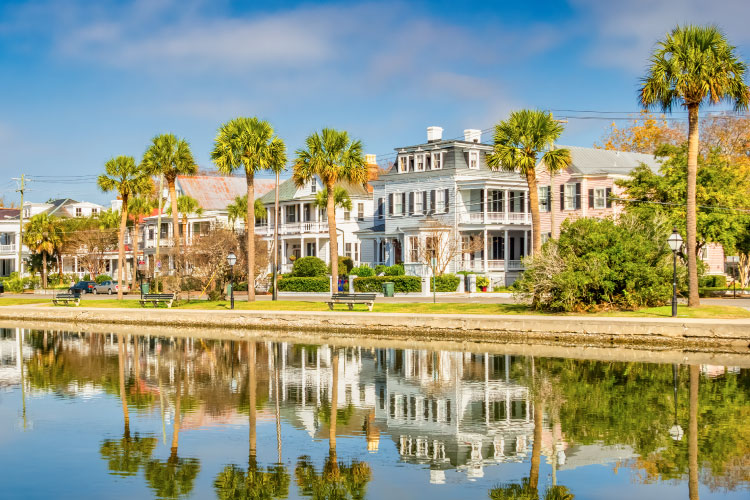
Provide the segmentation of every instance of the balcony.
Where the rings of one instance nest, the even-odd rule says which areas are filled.
[[[14,253],[17,251],[17,247],[15,243],[10,243],[12,244],[0,244],[0,254]]]
[[[279,235],[307,234],[326,233],[328,232],[328,226],[327,222],[302,222],[300,223],[283,223],[278,226]],[[261,236],[272,236],[273,234],[274,228],[272,224],[268,225],[255,225],[255,233]]]
[[[527,225],[531,224],[531,213],[517,212],[461,212],[459,219],[460,223],[477,224],[512,224]]]
[[[487,271],[491,272],[502,271],[520,271],[524,269],[523,264],[521,260],[508,260],[506,265],[506,260],[487,260]],[[462,261],[460,264],[460,271],[479,272],[485,272],[484,260],[478,259],[473,261]]]

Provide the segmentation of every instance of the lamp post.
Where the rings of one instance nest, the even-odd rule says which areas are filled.
[[[677,251],[681,248],[683,240],[675,227],[672,232],[672,233],[668,239],[668,243],[673,252],[673,285],[672,308],[672,317],[677,317],[677,300],[676,293],[677,287],[676,264],[676,259]]]
[[[231,269],[230,288],[230,297],[231,309],[234,309],[234,291],[233,287],[234,273],[234,266],[237,259],[236,255],[231,251],[227,256],[227,262]]]

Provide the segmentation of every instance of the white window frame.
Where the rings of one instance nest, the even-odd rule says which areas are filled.
[[[443,168],[444,157],[444,153],[442,152],[432,153],[433,162],[432,160],[432,170],[439,170]]]
[[[408,167],[408,156],[406,155],[403,155],[399,156],[399,165],[398,172],[400,173],[404,173],[407,171]]]
[[[421,153],[423,154],[417,154],[416,156],[415,167],[415,171],[420,172],[424,171],[425,169],[425,154]]]
[[[393,195],[394,208],[393,209],[393,216],[402,216],[404,213],[404,208],[402,202],[402,192],[394,192]]]
[[[414,215],[424,215],[424,208],[423,203],[424,199],[423,196],[424,196],[422,191],[415,191],[414,194],[415,203],[414,204]]]
[[[470,150],[469,153],[469,161],[468,165],[470,169],[479,169],[479,151],[475,150]]]
[[[434,192],[436,192],[436,201],[435,205],[436,213],[445,213],[445,189],[438,189]]]
[[[364,203],[361,203],[361,202],[357,204],[357,208],[358,212],[357,219],[359,221],[364,221],[365,215],[365,207]]]
[[[594,209],[602,209],[606,208],[606,188],[603,187],[599,188],[594,188]]]
[[[345,208],[343,208],[343,220],[348,221],[351,219],[351,214],[349,210]]]
[[[550,204],[550,194],[551,189],[550,186],[539,186],[538,188],[539,208],[540,212],[550,212],[551,205]]]
[[[311,193],[316,193],[317,191],[317,184],[314,178],[311,182],[310,189]]]
[[[410,262],[420,262],[419,249],[419,236],[409,236],[409,254]]]
[[[564,185],[564,210],[576,210],[576,183],[568,183]]]

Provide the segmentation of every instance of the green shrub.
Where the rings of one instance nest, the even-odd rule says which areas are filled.
[[[565,221],[558,240],[551,240],[543,246],[541,253],[525,260],[526,271],[518,282],[516,295],[536,309],[559,311],[585,310],[605,307],[628,309],[657,306],[669,303],[672,289],[672,251],[664,244],[671,231],[671,224],[661,218],[642,220],[624,213],[618,220],[586,218]],[[684,285],[685,271],[683,266],[678,266],[680,280]]]
[[[294,261],[291,275],[294,277],[321,277],[326,275],[327,271],[327,266],[319,257],[309,256],[298,259]]]
[[[24,277],[22,280],[24,290],[25,289],[37,289],[41,287],[41,278],[35,275],[34,276]]]
[[[430,279],[430,290],[440,292],[456,292],[459,284],[462,278],[453,274],[445,274],[440,276],[436,276],[434,279],[434,288],[433,285],[433,279]]]
[[[401,276],[405,275],[405,272],[403,264],[398,264],[391,266],[387,267],[385,271],[385,275],[390,276]]]
[[[375,267],[374,271],[376,275],[380,275],[381,273],[385,274],[386,270],[388,266],[387,266],[380,264]]]
[[[701,278],[700,283],[700,287],[719,288],[723,288],[727,287],[727,281],[725,275],[709,275]]]
[[[113,279],[112,277],[106,274],[99,274],[101,275],[97,275],[96,280],[95,280],[97,284],[101,284],[105,281],[112,281]]]
[[[180,286],[181,291],[202,291],[203,285],[202,281],[195,277],[191,276],[187,276],[182,278]]]
[[[248,289],[248,284],[245,280],[245,282],[241,282],[237,283],[234,284],[234,291],[247,291]]]
[[[382,292],[382,283],[387,282],[394,282],[394,291],[398,293],[408,293],[421,292],[421,278],[414,276],[374,276],[372,277],[358,277],[353,280],[355,292],[363,292],[378,293]]]
[[[338,276],[340,277],[347,276],[353,268],[353,262],[350,257],[342,256],[338,256]],[[330,263],[326,268],[328,276],[332,273]]]
[[[292,277],[280,279],[278,282],[278,287],[279,291],[298,292],[329,292],[329,279],[326,275],[322,277]]]
[[[351,269],[350,274],[360,277],[370,277],[375,276],[375,271],[367,265],[363,264],[362,266],[353,268]]]
[[[89,273],[86,273],[81,279],[81,281],[91,281],[91,277]]]
[[[10,276],[3,281],[5,292],[14,293],[22,293],[24,288],[23,281],[19,276],[19,272],[13,272]]]

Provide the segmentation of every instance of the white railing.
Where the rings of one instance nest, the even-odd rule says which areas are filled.
[[[17,248],[15,243],[11,244],[8,244],[0,245],[0,253],[11,253],[17,251]]]
[[[283,235],[294,234],[303,234],[324,233],[328,231],[328,227],[326,222],[303,222],[299,223],[288,223],[280,224],[278,227],[279,234]],[[259,225],[254,228],[257,235],[272,236],[274,230],[273,225]]]
[[[530,224],[531,219],[529,213],[517,213],[495,212],[489,212],[485,213],[481,212],[464,212],[460,214],[460,222],[464,223],[479,224],[487,223],[500,224]]]
[[[488,260],[488,270],[493,271],[501,271],[505,269],[505,261],[503,260]]]
[[[480,272],[484,272],[484,265],[482,260],[476,260],[472,261],[461,261],[460,267],[462,271]]]
[[[483,272],[485,269],[483,260],[475,260],[473,261],[461,261],[459,267],[461,271]],[[506,270],[506,262],[503,260],[487,260],[487,271],[502,271]],[[507,270],[510,271],[520,270],[524,269],[521,260],[509,260],[507,263]]]
[[[523,268],[523,264],[521,260],[509,260],[508,263],[508,270],[522,270]]]

